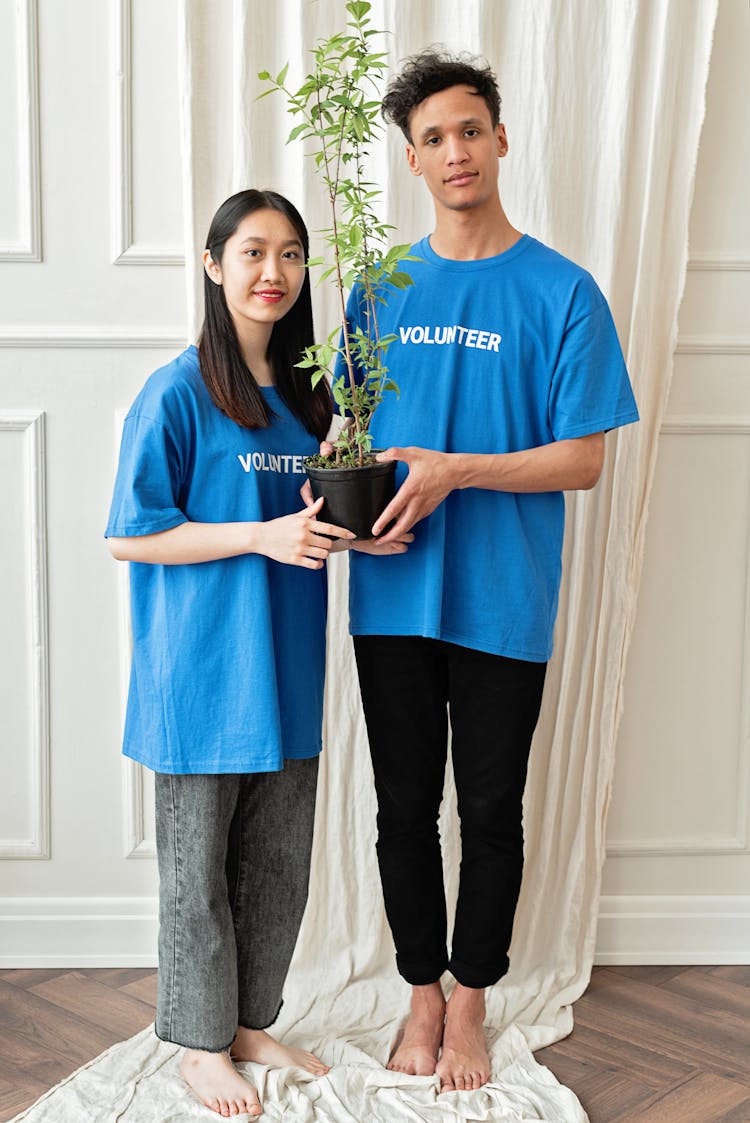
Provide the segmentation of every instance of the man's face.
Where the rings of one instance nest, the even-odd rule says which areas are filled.
[[[507,154],[508,144],[503,124],[493,128],[489,109],[484,100],[467,85],[457,85],[429,96],[413,111],[409,122],[412,141],[407,147],[407,160],[413,174],[423,176],[437,206],[453,210],[467,210],[497,198],[498,158]]]

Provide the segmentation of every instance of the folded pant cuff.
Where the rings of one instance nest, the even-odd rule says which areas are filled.
[[[396,957],[397,969],[406,982],[413,986],[428,985],[439,980],[448,967],[448,959],[446,954],[443,958],[416,963],[412,962],[406,962],[398,956]]]
[[[479,989],[493,985],[506,974],[509,966],[509,961],[507,955],[502,959],[491,964],[470,965],[451,957],[448,968],[458,982],[465,987]]]

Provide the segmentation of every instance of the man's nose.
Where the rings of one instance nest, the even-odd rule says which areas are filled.
[[[468,152],[462,137],[455,137],[447,139],[447,154],[449,163],[464,163],[468,158]]]

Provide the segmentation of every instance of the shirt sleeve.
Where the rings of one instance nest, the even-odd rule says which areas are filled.
[[[615,428],[639,420],[639,415],[614,324],[608,305],[590,278],[591,289],[585,293],[585,304],[573,311],[563,335],[552,378],[548,406],[550,428],[556,440],[569,439]]]
[[[130,415],[125,419],[112,504],[104,537],[121,537],[145,535],[170,529],[189,520],[179,506],[181,467],[179,451],[171,435],[160,422],[141,415]]]

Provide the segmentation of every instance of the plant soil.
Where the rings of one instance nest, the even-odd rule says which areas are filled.
[[[324,469],[359,468],[381,463],[377,460],[374,452],[364,454],[362,465],[357,462],[351,463],[342,459],[342,463],[336,464],[335,454],[330,456],[326,456],[318,454],[305,458],[303,462],[304,466]]]

